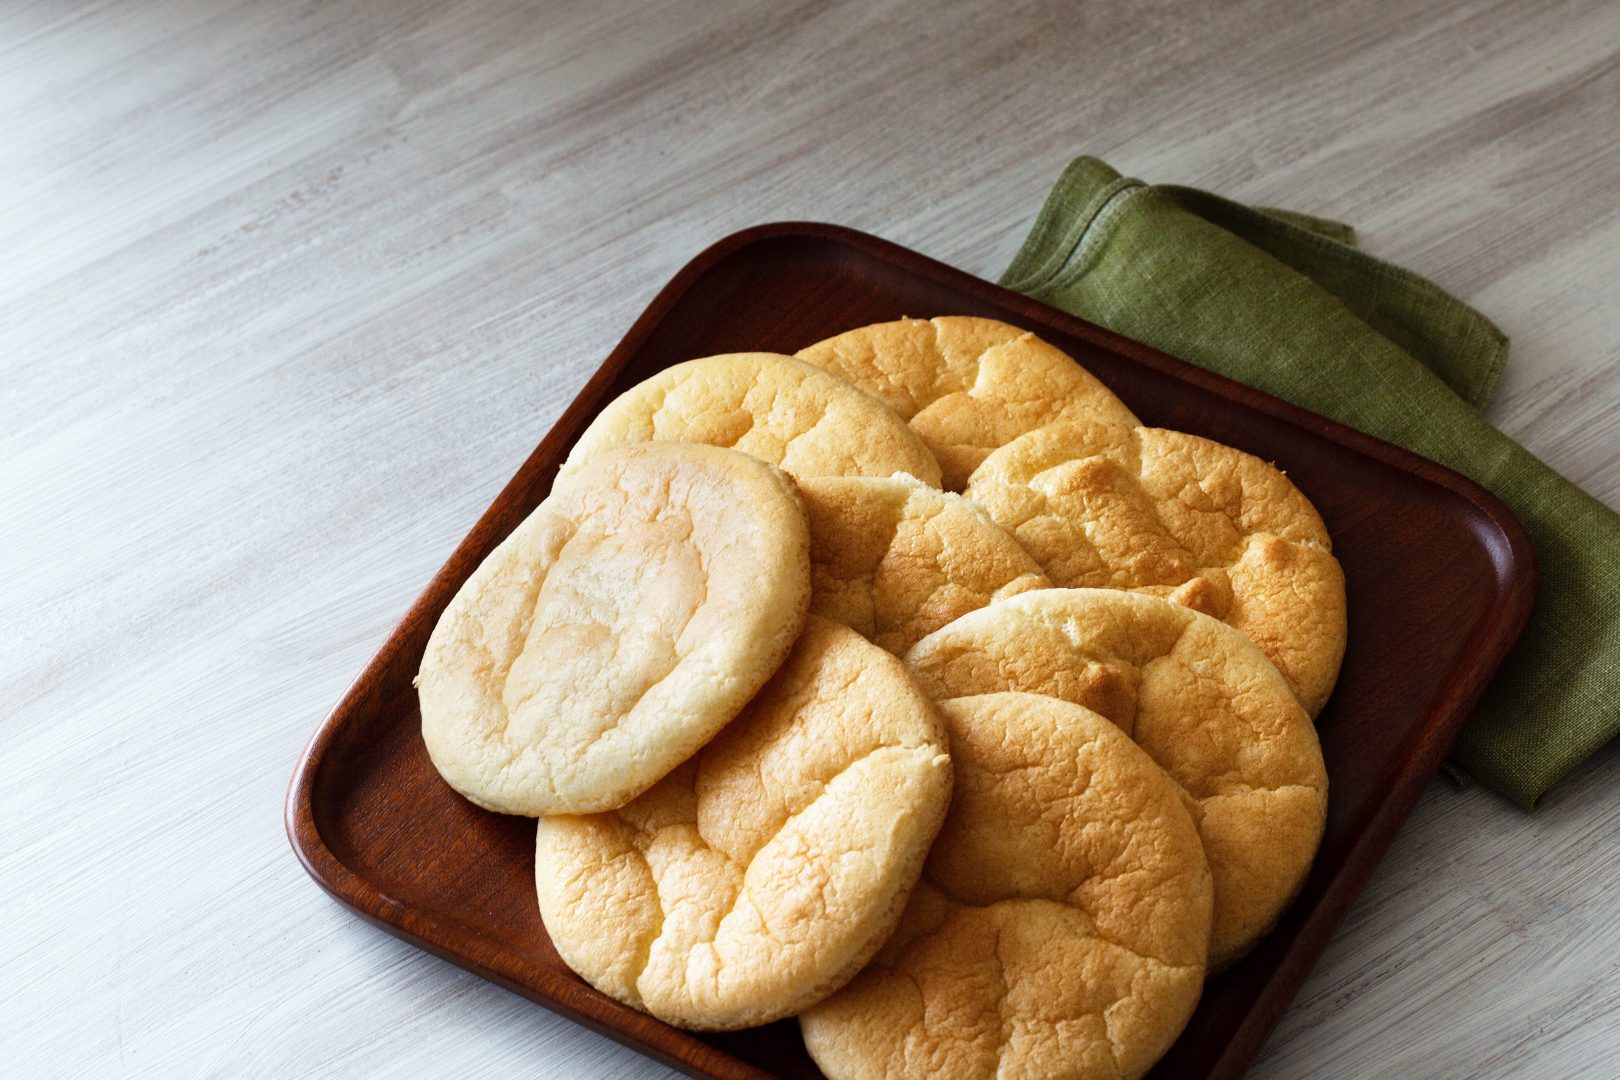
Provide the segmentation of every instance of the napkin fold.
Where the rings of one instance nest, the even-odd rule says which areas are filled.
[[[1488,402],[1506,356],[1508,340],[1489,320],[1421,277],[1355,249],[1352,229],[1338,223],[1283,210],[1249,207],[1197,189],[1146,184],[1122,176],[1099,160],[1081,156],[1065,169],[1001,283],[1066,311],[1423,455],[1468,476],[1497,495],[1524,522],[1537,550],[1541,577],[1531,621],[1454,746],[1453,764],[1528,809],[1561,777],[1620,731],[1620,517],[1488,424],[1477,410]]]

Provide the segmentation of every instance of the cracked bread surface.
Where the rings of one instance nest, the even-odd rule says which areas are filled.
[[[437,771],[459,792],[488,810],[527,815],[601,810],[624,804],[681,763],[737,714],[787,655],[807,613],[809,589],[808,535],[798,494],[783,473],[744,454],[702,445],[651,443],[614,450],[560,481],[549,497],[496,548],[460,588],[432,632],[417,679],[424,740]]]
[[[541,818],[537,828],[535,875],[541,916],[560,957],[601,992],[671,1023],[698,1030],[727,1030],[766,1023],[798,1012],[844,984],[882,944],[901,913],[949,803],[952,774],[941,717],[899,660],[840,625],[812,615],[787,661],[737,719],[700,753],[639,798],[612,813]]]
[[[920,638],[970,611],[1007,596],[1050,585],[1033,558],[974,503],[902,474],[884,478],[848,477],[807,478],[799,482],[811,534],[812,612],[846,624],[886,650],[901,656]]]
[[[830,1080],[891,1077],[1036,1077],[1073,1080],[1140,1077],[1175,1039],[1200,998],[1210,929],[1212,884],[1201,846],[1181,794],[1167,776],[1113,724],[1085,707],[1034,694],[996,693],[942,701],[956,775],[953,802],[918,886],[893,936],[858,977],[799,1018],[807,1048]]]
[[[1134,425],[1139,421],[1117,397],[1067,354],[1023,329],[995,320],[961,315],[929,319],[908,318],[854,329],[804,348],[795,355],[850,382],[874,396],[911,425],[939,461],[945,489],[961,492],[973,470],[990,452],[1026,432],[1064,418]]]
[[[1064,422],[1029,432],[988,456],[973,473],[965,492],[1032,554],[1056,586],[1121,588],[1167,597],[1228,623],[1249,637],[1275,664],[1312,717],[1321,711],[1335,684],[1347,640],[1345,580],[1322,519],[1305,495],[1278,469],[1259,458],[1208,439],[1164,429]]]
[[[922,687],[938,700],[1002,691],[1035,693],[1083,705],[1110,720],[1135,741],[1186,792],[1214,879],[1214,915],[1209,967],[1216,972],[1242,956],[1272,926],[1305,881],[1325,826],[1328,780],[1315,728],[1277,670],[1248,638],[1220,621],[1167,600],[1137,593],[1094,589],[1051,589],[1025,593],[969,613],[919,642],[905,657]]]
[[[580,437],[562,468],[566,474],[609,448],[628,443],[663,441],[699,443],[736,449],[780,468],[796,479],[815,476],[885,476],[902,471],[938,487],[941,468],[917,434],[881,402],[837,376],[791,357],[768,353],[734,353],[696,359],[671,366],[630,389],[608,404]]]

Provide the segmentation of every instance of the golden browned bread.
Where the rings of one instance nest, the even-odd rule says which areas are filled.
[[[855,329],[802,349],[797,355],[871,393],[913,426],[939,462],[947,490],[959,491],[985,455],[1024,433],[1060,419],[1078,419],[1135,425],[1136,417],[1106,388],[1064,352],[1015,326],[984,318],[949,316],[930,320],[905,319]]]
[[[695,758],[631,804],[607,814],[542,818],[537,829],[536,885],[543,922],[562,959],[600,991],[674,1024],[697,1029],[729,1029],[761,1024],[795,1013],[835,990],[861,967],[892,930],[946,811],[952,773],[941,719],[898,660],[843,626],[811,616],[789,659],[746,710]]]
[[[951,809],[899,928],[867,968],[842,990],[800,1016],[806,1047],[830,1079],[1036,1077],[1058,1080],[1139,1078],[1173,1042],[1196,1005],[1203,983],[1211,917],[1211,884],[1202,849],[1181,793],[1159,767],[1107,720],[1080,706],[1030,694],[1000,693],[943,701],[957,783]]]
[[[1314,726],[1275,668],[1243,634],[1208,616],[1153,596],[1113,590],[1051,589],[1025,593],[969,613],[919,642],[906,657],[924,688],[939,700],[1003,690],[1036,693],[1084,705],[1119,725],[1189,794],[1214,880],[1214,914],[1210,966],[1217,971],[1243,954],[1268,930],[1305,880],[1325,825],[1327,776]]]
[[[919,639],[962,614],[1000,598],[1049,584],[1032,558],[976,504],[903,475],[884,478],[850,477],[806,478],[799,482],[811,533],[812,612],[844,623],[891,652],[901,655]]]
[[[1128,588],[1170,598],[1227,622],[1251,638],[1278,668],[1312,716],[1321,710],[1333,688],[1345,647],[1347,623],[1344,579],[1322,520],[1307,498],[1276,468],[1258,458],[1210,440],[1169,430],[1064,422],[1030,432],[989,455],[971,477],[966,492],[1033,554],[1056,586]]]
[[[789,357],[766,353],[741,353],[701,358],[672,366],[628,390],[604,408],[578,440],[563,468],[566,473],[613,446],[646,441],[692,442],[732,448],[779,467],[795,479],[818,476],[885,476],[902,471],[938,487],[940,466],[918,436],[879,401],[821,369]]]
[[[600,810],[624,804],[685,760],[738,713],[784,659],[805,619],[809,593],[808,535],[798,495],[782,472],[743,454],[702,445],[651,443],[607,452],[570,476],[473,572],[444,612],[430,637],[417,679],[424,741],[440,775],[469,799],[495,811],[529,815]]]

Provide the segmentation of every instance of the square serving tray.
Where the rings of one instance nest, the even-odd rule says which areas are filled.
[[[1317,721],[1331,784],[1327,829],[1309,881],[1277,926],[1247,959],[1210,982],[1184,1034],[1151,1075],[1162,1078],[1231,1078],[1244,1073],[1388,846],[1528,616],[1536,578],[1532,548],[1522,527],[1493,495],[1446,468],[875,237],[835,226],[787,223],[758,226],[723,239],[688,263],[657,296],[428,585],[308,744],[288,788],[286,823],[293,848],[312,877],[335,898],[382,928],[693,1076],[726,1078],[817,1077],[792,1020],[734,1034],[702,1035],[678,1030],[600,995],[563,965],[544,932],[533,893],[533,822],[484,812],[458,796],[436,775],[422,743],[413,677],[432,626],[467,575],[545,496],[571,445],[604,404],[629,386],[678,361],[726,351],[795,351],[845,329],[906,316],[980,315],[1020,325],[1069,352],[1151,425],[1180,429],[1230,444],[1278,464],[1314,502],[1328,525],[1348,582],[1349,643],[1336,693]]]

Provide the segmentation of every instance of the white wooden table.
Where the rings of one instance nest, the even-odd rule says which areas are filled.
[[[283,785],[305,739],[419,589],[661,283],[702,246],[739,226],[806,217],[858,226],[990,278],[1003,268],[1068,156],[1093,151],[1131,173],[1353,221],[1368,248],[1431,276],[1495,317],[1516,343],[1491,419],[1612,506],[1620,506],[1620,7],[1612,3],[1301,4],[961,5],[947,13],[895,3],[566,4],[13,1],[0,8],[0,682],[0,1060],[6,1076],[638,1076],[658,1071],[636,1055],[360,923],[306,880],[281,832]],[[1488,793],[1433,785],[1262,1056],[1255,1077],[1615,1077],[1620,1066],[1620,751],[1611,745],[1528,816]]]

